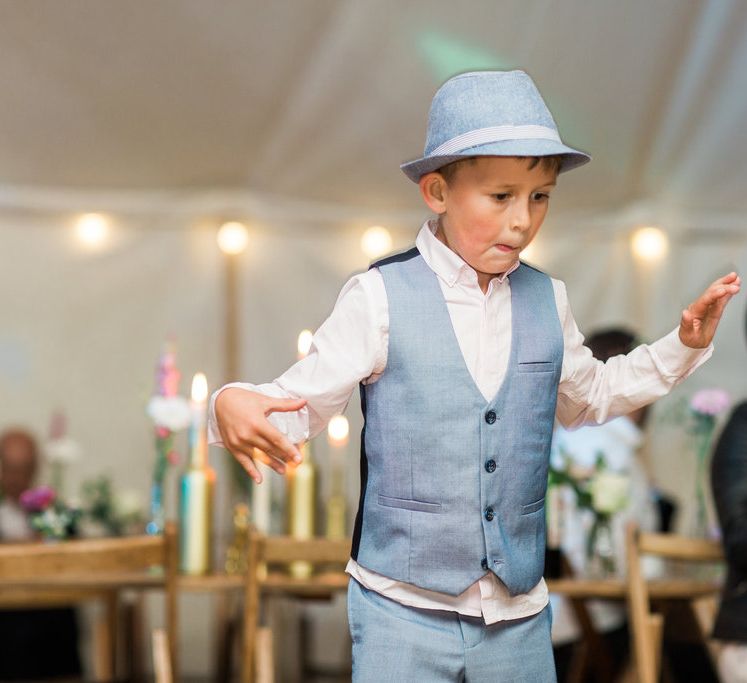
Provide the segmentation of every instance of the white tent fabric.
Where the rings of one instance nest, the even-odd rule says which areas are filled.
[[[367,266],[358,241],[365,226],[383,223],[393,232],[396,249],[409,245],[427,212],[397,165],[422,153],[429,99],[445,77],[469,69],[523,67],[536,79],[568,143],[593,154],[592,163],[561,178],[532,260],[566,283],[581,330],[625,322],[650,340],[674,327],[682,308],[714,277],[735,268],[747,274],[747,135],[747,4],[739,0],[671,0],[616,2],[525,0],[450,2],[359,0],[284,2],[173,0],[94,3],[83,0],[0,0],[0,200],[0,385],[1,425],[27,424],[43,437],[52,411],[63,408],[87,456],[70,470],[69,486],[105,471],[124,487],[147,491],[152,461],[151,427],[144,413],[158,352],[169,334],[177,339],[185,393],[192,373],[202,369],[213,387],[223,382],[224,264],[213,237],[223,219],[244,219],[250,226],[250,248],[241,258],[242,377],[268,381],[294,360],[296,334],[323,321],[348,274]],[[727,312],[712,361],[656,409],[650,447],[655,475],[663,488],[685,498],[691,489],[694,466],[682,427],[656,419],[673,401],[703,386],[724,386],[736,398],[746,396],[742,295]],[[110,214],[114,231],[105,251],[85,253],[69,234],[72,218],[89,210]],[[658,224],[670,235],[670,255],[658,265],[643,266],[630,255],[629,232],[639,224]],[[356,438],[350,439],[349,500],[352,511],[357,497]],[[199,674],[209,658],[190,646],[185,669]],[[361,426],[357,412],[349,410],[354,435]],[[216,450],[212,459],[221,468],[226,460]],[[319,439],[319,457],[324,462],[327,445]]]

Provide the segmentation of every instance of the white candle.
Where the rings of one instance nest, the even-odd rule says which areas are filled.
[[[207,433],[206,418],[208,387],[206,378],[203,373],[196,373],[193,378],[190,404],[191,418],[189,436],[190,465],[194,467],[204,467],[207,463]]]
[[[270,467],[260,462],[256,455],[256,450],[254,461],[256,466],[260,471],[262,475],[262,484],[252,483],[252,496],[251,500],[252,514],[252,521],[260,533],[269,534],[271,522],[271,482],[269,476],[271,471]]]

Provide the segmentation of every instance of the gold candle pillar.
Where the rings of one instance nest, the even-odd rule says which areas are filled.
[[[314,537],[315,529],[316,483],[316,467],[313,461],[310,444],[306,441],[301,448],[303,459],[301,463],[294,467],[289,467],[287,477],[288,509],[288,532],[292,537],[300,539],[309,539]],[[312,566],[309,562],[297,561],[290,564],[290,574],[296,578],[308,578],[312,572]]]
[[[213,507],[215,483],[215,473],[209,466],[207,460],[206,405],[207,397],[207,383],[204,375],[198,373],[193,380],[192,391],[192,420],[189,433],[190,462],[188,468],[181,477],[180,488],[180,512],[179,537],[180,571],[185,574],[196,575],[210,573],[212,566],[211,555],[212,547]]]

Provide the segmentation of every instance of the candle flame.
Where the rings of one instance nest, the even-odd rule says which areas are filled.
[[[205,402],[208,394],[208,386],[206,377],[204,373],[198,373],[193,376],[191,395],[193,402]]]
[[[337,415],[332,417],[328,425],[328,436],[329,440],[332,445],[344,445],[347,441],[349,433],[349,424],[347,418],[343,415]]]
[[[307,329],[301,331],[298,337],[297,346],[299,360],[306,357],[308,354],[312,343],[313,333]]]

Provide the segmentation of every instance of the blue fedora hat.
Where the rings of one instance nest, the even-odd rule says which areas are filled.
[[[421,158],[402,164],[401,169],[413,182],[418,182],[421,176],[459,159],[477,156],[539,156],[562,155],[561,173],[591,161],[591,156],[563,144],[552,116],[532,79],[522,70],[505,72],[495,71],[470,72],[455,76],[444,83],[434,96],[429,113],[427,136],[424,154]]]

